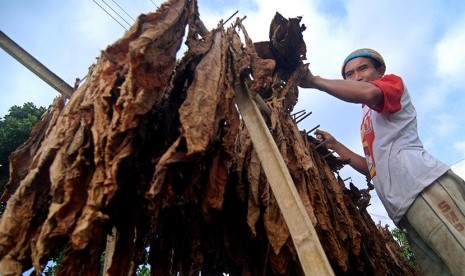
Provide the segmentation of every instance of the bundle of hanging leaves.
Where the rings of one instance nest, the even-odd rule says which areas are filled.
[[[270,41],[253,44],[239,19],[227,29],[221,21],[217,28],[207,33],[201,32],[196,0],[169,0],[154,13],[142,15],[124,36],[106,49],[89,71],[86,81],[66,103],[64,98],[56,99],[47,114],[35,128],[29,140],[10,156],[10,179],[2,199],[8,203],[0,223],[0,275],[17,275],[31,267],[39,274],[52,257],[59,254],[63,257],[56,270],[56,275],[98,275],[103,272],[112,275],[134,275],[139,265],[149,263],[152,275],[194,274],[217,275],[224,272],[233,275],[299,275],[303,273],[287,227],[235,104],[234,83],[244,82],[252,95],[260,95],[269,111],[263,115],[289,170],[295,185],[335,273],[342,275],[412,275],[415,271],[403,260],[400,249],[386,229],[378,229],[365,210],[369,200],[368,189],[347,188],[335,173],[343,165],[323,147],[315,148],[316,142],[304,131],[299,131],[291,113],[298,96],[297,84],[303,71],[306,48],[302,38],[303,26],[298,18],[285,19],[277,13],[270,26]],[[180,61],[175,58],[185,36],[187,50]]]

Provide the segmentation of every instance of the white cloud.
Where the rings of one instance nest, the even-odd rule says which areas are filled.
[[[461,139],[463,140],[456,141],[458,142],[453,143],[452,147],[455,153],[454,155],[457,159],[453,161],[452,160],[451,168],[454,172],[455,173],[465,180],[465,142],[462,135]]]
[[[435,134],[438,137],[445,137],[454,133],[462,127],[464,127],[458,124],[459,122],[454,114],[446,113],[445,113],[434,116],[435,120],[433,123],[435,124],[435,129],[437,130]]]
[[[462,157],[465,157],[465,140],[463,140],[455,142],[453,146],[454,148],[455,149],[460,152]]]
[[[416,103],[418,107],[425,112],[432,110],[437,110],[444,107],[444,105],[449,99],[448,95],[452,92],[450,88],[446,82],[439,80],[437,76],[430,76],[426,81],[428,85],[422,85],[423,91],[416,91],[418,95],[415,95],[417,99]]]
[[[465,44],[465,18],[450,27],[452,28],[446,32],[442,40],[436,45],[437,71],[438,75],[450,84],[461,85],[463,84],[463,73],[465,70],[465,52],[463,48]]]
[[[465,139],[464,141],[460,141],[456,143],[455,144],[454,146],[458,149],[462,150],[464,153],[465,156]]]
[[[452,171],[465,180],[465,161],[462,161],[452,166],[451,167]]]

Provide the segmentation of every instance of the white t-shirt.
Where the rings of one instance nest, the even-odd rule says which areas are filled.
[[[431,156],[423,147],[418,135],[417,128],[416,112],[407,89],[404,85],[402,79],[395,75],[387,75],[382,78],[371,82],[382,90],[384,98],[383,104],[378,106],[362,106],[363,114],[361,129],[362,141],[369,170],[378,195],[385,207],[391,219],[397,224],[421,191],[432,183],[450,168]]]

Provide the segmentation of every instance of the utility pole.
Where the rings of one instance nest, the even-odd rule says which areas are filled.
[[[60,93],[68,98],[70,98],[74,91],[74,89],[67,83],[60,78],[41,63],[26,51],[17,44],[4,33],[0,29],[0,47],[22,64],[40,78]]]

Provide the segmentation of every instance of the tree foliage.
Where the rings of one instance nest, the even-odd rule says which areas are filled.
[[[405,232],[401,229],[395,228],[392,232],[392,234],[394,238],[399,244],[403,251],[403,256],[405,260],[409,262],[412,266],[415,266],[416,262],[415,261],[414,255],[412,251]]]
[[[9,113],[2,118],[0,118],[0,194],[4,192],[4,187],[8,180],[9,172],[9,163],[8,158],[15,149],[28,139],[32,129],[46,110],[45,106],[37,108],[32,102],[28,102],[20,106],[14,105],[9,109]]]

